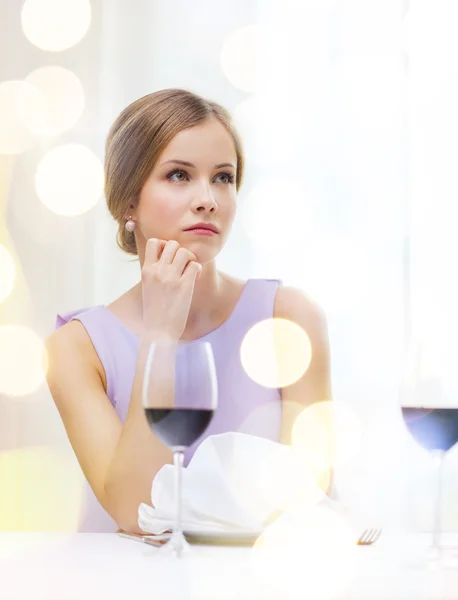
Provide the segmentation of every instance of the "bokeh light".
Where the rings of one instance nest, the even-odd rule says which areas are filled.
[[[23,103],[32,104],[39,104],[41,99],[38,90],[28,83],[21,81],[5,81],[0,84],[0,154],[19,154],[32,148],[37,138],[28,128],[22,118],[20,108]]]
[[[14,287],[16,275],[15,265],[12,256],[6,247],[0,244],[0,271],[1,275],[0,280],[0,302],[6,299],[10,294]]]
[[[23,97],[20,107],[22,120],[33,133],[45,136],[53,136],[58,135],[72,128],[79,120],[84,110],[85,98],[83,86],[77,76],[69,70],[59,66],[47,66],[38,69],[29,74],[25,81],[32,85],[39,93],[39,99],[28,95]]]
[[[327,402],[313,404],[303,411],[298,417],[293,427],[292,436],[292,445],[297,455],[299,456],[318,474],[329,471],[332,467],[334,463],[335,451],[335,425],[332,410],[326,410],[331,403]]]
[[[314,473],[300,460],[289,446],[272,442],[264,438],[247,437],[238,438],[238,442],[231,445],[229,458],[223,458],[225,471],[225,482],[235,499],[237,506],[241,507],[250,517],[249,522],[258,522],[260,528],[267,522],[271,522],[283,511],[298,507],[303,507],[316,504],[324,498],[323,492],[314,479]],[[248,454],[251,460],[245,460]]]
[[[304,236],[308,235],[311,230],[312,203],[307,196],[306,191],[299,181],[278,178],[264,181],[254,187],[245,200],[243,208],[243,226],[248,236],[257,244],[269,250],[277,248],[282,249],[293,244],[303,244]],[[282,210],[277,209],[281,203]],[[293,213],[295,218],[290,219]]]
[[[69,452],[38,446],[13,450],[0,453],[0,489],[8,492],[0,494],[0,531],[21,531],[25,532],[42,531],[76,531],[82,503],[84,484],[84,478],[75,457]]]
[[[260,437],[275,438],[278,434],[278,421],[280,415],[281,421],[280,443],[288,445],[291,443],[291,437],[292,429],[296,420],[300,413],[304,410],[305,406],[297,402],[282,399],[281,405],[275,401],[265,403],[256,407],[248,413],[241,423],[237,430],[239,432]],[[269,432],[268,436],[265,432]]]
[[[294,600],[328,600],[343,592],[355,573],[356,561],[356,534],[343,518],[327,507],[317,506],[284,513],[274,523],[270,525],[258,540],[253,550],[258,574],[265,586],[278,592],[279,596]]]
[[[44,344],[37,334],[27,327],[19,325],[5,325],[0,327],[0,394],[16,396],[25,396],[35,391],[44,381],[48,366],[48,359]]]
[[[318,484],[314,474],[289,446],[282,446],[283,451],[279,452],[277,448],[266,454],[264,461],[260,462],[256,476],[259,492],[256,497],[258,501],[260,497],[269,502],[276,511],[285,511],[300,507],[302,508],[316,504],[324,498],[323,490]]]
[[[319,477],[321,473],[328,473],[331,469],[348,464],[360,451],[362,444],[362,420],[350,407],[341,403],[332,401],[323,401],[311,405],[306,408],[297,416],[292,429],[292,446],[297,456],[313,470]]]
[[[60,215],[71,216],[82,214],[95,206],[102,194],[104,180],[103,167],[99,158],[87,147],[77,144],[68,144],[55,148],[47,153],[42,159],[37,168],[35,180],[37,194],[42,202],[50,210]]]
[[[24,34],[30,42],[39,48],[46,51],[60,51],[65,50],[77,44],[85,36],[91,21],[91,6],[89,0],[41,0],[26,0],[23,5],[21,15],[22,27]]]
[[[263,25],[254,24],[236,30],[231,33],[226,40],[222,49],[220,59],[222,69],[224,74],[231,83],[237,88],[247,92],[255,92],[258,87],[258,80],[260,72],[260,62],[259,58],[267,38],[267,30]]]
[[[270,388],[281,388],[293,384],[304,375],[311,361],[312,349],[307,333],[297,324],[286,319],[272,318],[257,323],[247,332],[242,342],[240,352],[242,365],[249,377],[262,386]]]
[[[292,429],[298,417],[302,412],[305,408],[305,405],[298,402],[290,401],[285,400],[287,399],[282,399],[281,405],[282,423],[281,442],[285,444],[291,444]]]

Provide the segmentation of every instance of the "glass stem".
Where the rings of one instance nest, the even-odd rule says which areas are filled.
[[[181,450],[176,450],[173,454],[175,477],[175,494],[176,510],[175,527],[173,531],[174,535],[181,534],[182,530],[182,470],[184,458],[184,452]]]
[[[432,453],[433,460],[436,477],[436,493],[434,509],[434,522],[433,527],[432,550],[438,557],[441,552],[440,542],[441,532],[441,518],[442,496],[442,474],[444,458],[444,451],[440,450],[434,450]]]

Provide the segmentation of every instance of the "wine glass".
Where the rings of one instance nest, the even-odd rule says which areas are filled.
[[[426,553],[415,558],[411,566],[422,568],[456,568],[458,564],[458,550],[444,546],[441,542],[441,515],[443,470],[445,455],[458,441],[458,397],[455,380],[447,366],[451,364],[450,355],[444,355],[444,348],[432,341],[428,343],[412,343],[407,353],[403,382],[400,395],[402,415],[406,427],[417,443],[430,452],[436,476],[436,488],[432,534],[432,541]]]
[[[176,509],[175,526],[168,542],[159,548],[159,552],[166,553],[179,557],[190,552],[190,547],[183,534],[181,521],[182,481],[182,470],[185,450],[199,439],[210,424],[217,406],[217,380],[213,352],[209,342],[200,342],[162,341],[153,343],[150,348],[145,366],[142,394],[143,406],[147,420],[152,430],[161,441],[172,449],[175,474],[175,493]]]

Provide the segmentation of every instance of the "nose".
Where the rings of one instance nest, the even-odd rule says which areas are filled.
[[[196,212],[215,212],[219,209],[211,189],[207,186],[209,185],[204,185],[202,191],[193,199],[192,204],[192,209]]]

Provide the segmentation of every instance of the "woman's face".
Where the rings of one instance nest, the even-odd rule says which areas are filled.
[[[147,239],[152,237],[167,240],[175,240],[195,254],[199,262],[206,263],[215,258],[222,248],[230,232],[236,209],[236,173],[237,157],[231,136],[222,124],[214,117],[198,125],[180,132],[174,137],[159,157],[142,189],[138,204],[133,214],[136,222],[136,232],[137,248],[143,255]],[[218,229],[218,233],[210,235],[203,235],[196,232],[185,230],[201,222],[212,224]]]

